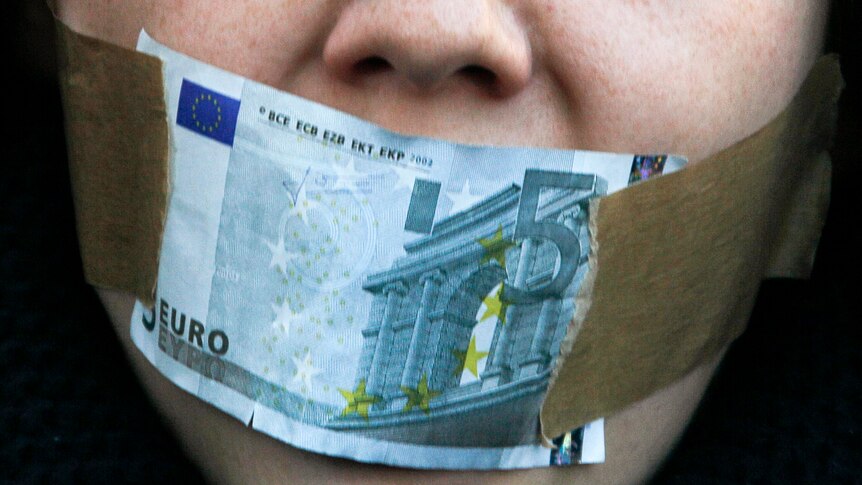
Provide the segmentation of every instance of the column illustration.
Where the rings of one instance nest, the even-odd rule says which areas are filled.
[[[386,286],[382,291],[386,299],[386,305],[382,322],[376,343],[367,383],[367,393],[373,395],[379,395],[383,393],[388,366],[392,364],[389,359],[394,333],[393,327],[397,318],[402,299],[406,292],[406,286],[399,281]]]
[[[407,358],[401,380],[401,386],[412,387],[421,379],[422,368],[427,352],[428,339],[431,329],[431,323],[429,315],[436,297],[437,289],[443,278],[442,273],[437,269],[423,275],[420,279],[423,288],[420,302],[414,325]]]

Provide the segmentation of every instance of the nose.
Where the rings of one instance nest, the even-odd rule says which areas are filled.
[[[352,0],[341,12],[324,45],[323,59],[326,66],[334,75],[348,82],[359,83],[375,76],[392,76],[399,83],[421,92],[431,92],[453,83],[470,83],[495,96],[510,96],[524,88],[531,78],[532,57],[529,39],[512,10],[498,0]]]

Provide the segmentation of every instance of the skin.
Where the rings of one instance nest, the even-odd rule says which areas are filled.
[[[418,3],[399,0],[235,0],[228,5],[200,0],[162,0],[127,2],[104,0],[58,0],[54,11],[66,24],[83,33],[133,49],[141,27],[162,43],[209,63],[342,110],[396,131],[470,143],[536,146],[647,153],[681,153],[695,162],[749,135],[772,119],[790,100],[820,52],[828,3],[821,0],[710,0],[695,2],[660,0],[427,0]],[[719,356],[674,384],[606,419],[607,462],[602,465],[500,472],[431,472],[367,465],[305,452],[258,434],[172,385],[143,360],[127,336],[133,298],[128,294],[100,289],[99,294],[146,388],[190,454],[213,482],[234,483],[639,483],[651,476],[681,434],[719,362]]]

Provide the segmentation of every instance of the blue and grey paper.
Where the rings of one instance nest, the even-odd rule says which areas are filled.
[[[574,297],[588,268],[588,200],[621,189],[635,181],[682,168],[686,160],[671,156],[642,156],[529,148],[478,147],[396,134],[349,115],[226,72],[172,51],[142,33],[138,48],[163,60],[171,141],[171,191],[161,251],[155,308],[136,305],[131,324],[132,339],[148,359],[175,384],[262,432],[300,448],[361,461],[420,468],[463,469],[521,468],[604,461],[604,433],[601,419],[561,437],[550,448],[541,444],[537,416],[574,309]]]

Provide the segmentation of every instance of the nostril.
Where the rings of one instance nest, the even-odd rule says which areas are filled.
[[[495,73],[488,69],[478,65],[467,65],[459,70],[458,72],[461,76],[477,86],[484,88],[489,88],[494,86],[497,81],[497,76]]]
[[[391,69],[392,65],[384,58],[377,56],[373,56],[361,60],[354,65],[353,68],[354,73],[360,75],[366,75],[379,73]]]
[[[369,9],[369,2],[345,2],[330,32],[326,33],[321,55],[323,67],[329,77],[349,85],[402,90],[414,96],[447,91],[463,91],[498,98],[513,96],[528,86],[533,77],[533,63],[531,38],[521,24],[518,14],[506,5],[518,2],[453,2],[445,0],[406,1],[401,0],[375,0]],[[381,23],[381,16],[400,20]]]

